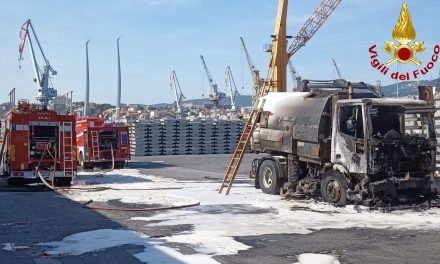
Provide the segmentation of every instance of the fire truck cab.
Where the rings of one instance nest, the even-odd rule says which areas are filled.
[[[87,117],[83,118],[77,118],[76,125],[76,142],[78,147],[77,154],[77,159],[80,166],[84,169],[90,169],[94,167],[106,167],[123,168],[128,160],[130,160],[129,141],[129,130],[128,126],[113,124],[106,124],[103,118],[97,117]]]
[[[13,108],[6,114],[4,135],[0,153],[1,171],[4,177],[8,178],[9,185],[20,185],[25,183],[37,181],[39,177],[38,172],[47,180],[53,181],[55,185],[60,186],[70,185],[72,178],[76,173],[77,167],[77,163],[75,154],[76,148],[76,143],[74,139],[75,119],[74,115],[61,115],[53,110],[39,108],[35,105],[31,105],[27,100],[20,100],[17,107]]]

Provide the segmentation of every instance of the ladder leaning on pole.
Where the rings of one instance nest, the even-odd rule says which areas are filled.
[[[261,114],[264,104],[264,100],[260,102],[260,98],[268,93],[270,89],[270,81],[270,77],[268,73],[268,76],[264,82],[264,85],[259,90],[255,97],[255,102],[254,100],[252,111],[245,125],[242,133],[231,160],[228,167],[221,186],[218,193],[222,193],[223,189],[227,187],[226,195],[228,195],[232,186],[234,180],[236,176],[242,160],[250,141],[253,132]]]

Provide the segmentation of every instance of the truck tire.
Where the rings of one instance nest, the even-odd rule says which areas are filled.
[[[58,187],[70,187],[71,185],[72,177],[56,177],[54,181],[55,186]]]
[[[347,198],[346,196],[348,188],[348,183],[346,177],[342,173],[338,171],[331,170],[326,172],[320,186],[321,194],[323,200],[335,206],[345,206],[347,202]]]
[[[25,184],[25,180],[22,178],[8,178],[7,183],[9,186],[20,187],[18,186],[23,186]]]
[[[260,188],[262,189],[263,193],[274,195],[278,195],[283,184],[282,180],[279,176],[279,171],[276,162],[272,160],[264,160],[261,164],[258,171],[258,176]]]
[[[117,169],[123,169],[125,166],[126,162],[124,161],[117,161],[119,162],[115,162],[114,168]]]

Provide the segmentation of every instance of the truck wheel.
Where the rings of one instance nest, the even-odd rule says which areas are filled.
[[[23,186],[25,183],[24,179],[22,178],[8,178],[7,183],[10,186],[18,187],[19,186]]]
[[[271,160],[264,160],[261,164],[258,173],[259,184],[263,192],[264,193],[274,195],[278,195],[283,184],[282,179],[279,178],[279,174],[277,166],[275,162]]]
[[[55,186],[58,187],[70,187],[71,185],[72,177],[56,177],[54,181]]]
[[[347,187],[348,183],[345,177],[341,172],[330,170],[324,174],[324,178],[321,182],[320,191],[321,189],[321,195],[324,201],[330,203],[335,206],[345,206],[347,202],[346,193],[347,195]]]
[[[125,166],[125,161],[118,161],[120,162],[115,162],[115,166],[114,164],[115,169],[123,169]]]

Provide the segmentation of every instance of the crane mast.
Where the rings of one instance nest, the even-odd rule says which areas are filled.
[[[230,93],[231,101],[231,109],[232,111],[236,111],[237,109],[236,100],[239,95],[232,73],[230,66],[227,66],[225,72],[225,78],[226,88],[229,89]]]
[[[272,55],[271,60],[269,66],[272,72],[272,92],[286,92],[287,85],[286,70],[289,59],[287,51],[287,33],[286,35],[287,18],[288,0],[279,0],[278,4],[278,8],[275,25],[274,32],[272,36],[272,45],[270,49]]]
[[[334,65],[335,69],[339,79],[343,79],[342,73],[340,71],[338,67],[334,58],[332,58],[332,61]]]
[[[261,85],[260,75],[260,71],[257,69],[252,60],[246,46],[243,38],[241,36],[240,38],[241,42],[245,55],[252,78],[253,82],[254,91],[257,93],[258,90]]]
[[[46,57],[30,19],[28,19],[22,26],[19,35],[20,40],[19,43],[19,61],[23,60],[23,53],[26,40],[28,40],[30,52],[31,54],[35,77],[35,81],[38,85],[38,90],[36,99],[41,103],[43,109],[46,109],[49,103],[49,101],[57,96],[57,91],[52,87],[50,87],[50,75],[56,75],[57,73],[51,66],[47,58]],[[43,70],[38,65],[35,52],[32,37],[34,38],[36,43],[43,58],[44,62]],[[30,33],[31,30],[32,36]]]
[[[176,113],[181,114],[179,113],[183,113],[183,99],[185,99],[185,97],[180,87],[180,83],[179,82],[175,71],[172,71],[170,78],[170,86],[172,90],[173,90],[175,95],[176,109]]]
[[[204,56],[200,55],[201,60],[210,85],[211,89],[211,93],[209,96],[209,100],[212,101],[212,102],[217,109],[219,105],[219,101],[223,94],[219,93],[218,86],[213,80],[212,76],[209,70],[205,61]]]

